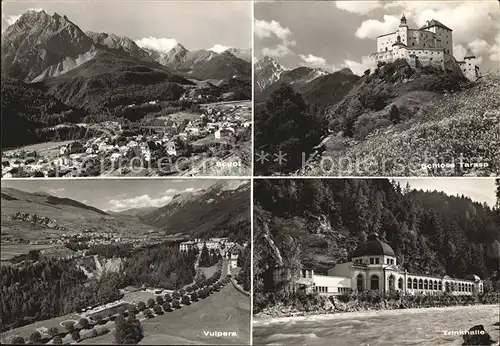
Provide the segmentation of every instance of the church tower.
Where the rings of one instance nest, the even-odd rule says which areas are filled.
[[[397,40],[405,45],[408,45],[408,29],[407,20],[404,14],[403,14],[400,20],[400,24],[398,30],[398,34],[399,40]]]

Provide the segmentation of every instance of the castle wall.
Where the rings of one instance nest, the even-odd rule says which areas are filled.
[[[396,42],[398,34],[399,33],[395,32],[389,34],[377,37],[377,52],[391,51],[392,49],[392,44]]]

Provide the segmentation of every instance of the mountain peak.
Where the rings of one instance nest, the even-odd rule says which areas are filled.
[[[347,68],[342,68],[341,70],[337,71],[336,72],[346,75],[352,75],[354,74],[351,69],[346,67]]]
[[[188,51],[181,43],[176,43],[169,51],[169,52],[174,51],[172,52]]]

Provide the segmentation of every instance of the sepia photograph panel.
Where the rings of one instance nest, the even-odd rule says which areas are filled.
[[[486,178],[447,178],[343,179],[339,178],[309,179],[254,179],[253,288],[253,342],[257,345],[283,344],[290,345],[497,345],[500,340],[499,290],[500,232],[500,179]]]
[[[255,175],[328,176],[394,176],[398,177],[425,176],[500,176],[500,100],[500,3],[496,1],[288,1],[271,2],[257,1],[254,8],[255,141],[254,166]]]
[[[250,344],[251,298],[250,293],[251,275],[250,180],[154,179],[129,180],[119,179],[32,179],[2,181],[1,262],[1,344],[112,344],[177,345]]]
[[[247,176],[251,174],[252,91],[251,80],[252,4],[248,2],[206,1],[156,1],[100,2],[13,1],[2,3],[2,152],[2,178],[10,177],[177,176]]]

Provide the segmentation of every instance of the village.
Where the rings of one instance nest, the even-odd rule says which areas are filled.
[[[196,113],[182,112],[154,119],[154,126],[146,122],[137,123],[127,126],[115,121],[109,121],[91,125],[93,129],[97,128],[102,135],[88,139],[63,142],[52,142],[52,148],[43,150],[30,150],[26,148],[6,151],[2,154],[2,178],[31,177],[77,177],[106,175],[115,176],[134,174],[138,169],[145,175],[170,175],[190,168],[189,159],[194,161],[204,156],[216,156],[219,146],[232,145],[240,134],[252,128],[250,101],[224,102],[208,104],[200,104]]]

